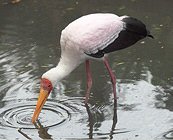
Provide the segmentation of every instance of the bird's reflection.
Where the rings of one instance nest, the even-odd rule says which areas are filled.
[[[31,140],[31,139],[27,134],[22,131],[22,128],[20,128],[19,127],[18,132],[23,135],[26,139]]]
[[[45,127],[42,125],[41,124],[38,119],[37,122],[34,123],[34,125],[38,130],[39,137],[43,139],[53,139],[50,137],[53,137],[49,134],[48,133],[48,127]],[[18,132],[21,134],[27,139],[31,140],[31,139],[27,134],[22,131],[22,128],[20,128],[19,127]]]
[[[85,104],[86,110],[87,111],[89,124],[88,123],[89,129],[89,134],[88,132],[89,138],[89,139],[93,139],[93,131],[94,121],[93,114],[92,114],[88,105],[89,104]],[[111,130],[109,134],[110,139],[113,139],[113,135],[116,134],[114,132],[117,122],[117,100],[115,100],[114,103],[113,122],[111,128]]]
[[[114,109],[113,120],[112,127],[110,132],[110,136],[109,134],[111,140],[112,138],[113,140],[113,136],[114,132],[117,122],[117,99],[115,99],[114,102]]]
[[[89,122],[88,127],[89,125],[89,131],[88,136],[89,134],[89,139],[93,139],[93,128],[94,122],[92,114],[89,107],[87,103],[85,105],[88,116],[88,120]]]
[[[34,124],[35,128],[38,129],[38,133],[40,138],[43,139],[52,139],[52,135],[49,134],[48,131],[49,128],[48,127],[44,127],[40,122],[38,119]],[[88,119],[89,125],[88,123],[89,129],[89,134],[88,132],[89,139],[93,139],[93,127],[95,122],[94,119],[93,115],[90,110],[90,106],[89,108],[88,104],[85,104],[86,110],[88,115]],[[111,131],[110,131],[109,136],[110,138],[108,139],[113,139],[113,135],[115,134],[115,129],[117,122],[117,102],[115,99],[114,103],[113,122],[111,127]],[[25,138],[30,140],[31,139],[27,134],[22,131],[22,128],[21,128],[17,130],[19,131],[18,132],[24,136]]]
[[[52,137],[48,132],[48,127],[45,127],[42,125],[41,124],[39,121],[39,120],[35,123],[34,124],[35,126],[38,130],[39,137],[43,139],[53,139],[50,137]]]

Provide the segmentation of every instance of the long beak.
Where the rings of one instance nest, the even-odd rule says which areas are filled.
[[[49,94],[47,90],[45,90],[42,88],[40,88],[40,92],[36,107],[35,111],[32,118],[32,123],[35,123],[36,119],[37,120],[42,108],[43,108],[43,106],[45,103],[47,99]]]

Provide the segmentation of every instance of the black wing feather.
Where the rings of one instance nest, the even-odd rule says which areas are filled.
[[[103,57],[104,55],[104,54],[119,50],[129,47],[134,44],[138,41],[148,36],[153,38],[153,37],[146,28],[145,24],[143,23],[139,20],[135,18],[130,17],[126,17],[121,20],[125,23],[125,25],[124,29],[120,32],[117,38],[110,44],[102,50],[100,50],[96,53],[92,54],[86,54],[92,57],[99,58]]]

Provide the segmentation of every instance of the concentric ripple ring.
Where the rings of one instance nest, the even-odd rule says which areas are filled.
[[[6,127],[16,128],[29,129],[35,129],[35,127],[31,122],[31,118],[33,114],[35,107],[35,101],[32,101],[20,100],[20,102],[13,103],[10,100],[11,104],[6,106],[3,110],[0,110],[0,128],[1,126]],[[47,101],[42,110],[39,117],[40,123],[45,127],[51,127],[59,125],[68,120],[69,120],[70,116],[70,114],[67,107],[64,105],[56,102],[48,101]]]

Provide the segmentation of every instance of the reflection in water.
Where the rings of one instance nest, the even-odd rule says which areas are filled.
[[[18,132],[22,135],[27,139],[31,140],[31,139],[28,135],[23,132],[21,128],[20,129],[19,127]]]
[[[43,124],[42,126],[39,120],[38,121],[34,123],[35,128],[38,130],[39,137],[43,139],[52,139],[50,134],[48,132],[49,127],[43,127]],[[19,127],[18,132],[24,136],[26,138],[30,140],[32,139],[32,138],[28,136],[25,132],[24,133],[22,128],[20,128]]]
[[[89,129],[89,134],[88,132],[89,138],[90,139],[94,138],[93,137],[93,130],[94,122],[93,117],[90,111],[88,104],[85,104],[86,110],[87,111],[89,124],[88,123]]]
[[[46,127],[43,127],[43,125],[41,125],[40,121],[36,121],[38,122],[34,123],[35,126],[38,130],[39,137],[43,139],[52,139],[50,134],[48,134],[48,129],[50,128]]]
[[[117,100],[114,100],[114,111],[113,118],[113,122],[110,134],[109,137],[110,135],[110,139],[113,139],[113,135],[115,134],[114,130],[115,132],[115,128],[117,123]]]
[[[90,110],[90,106],[89,108],[88,104],[85,104],[86,110],[88,115],[88,119],[89,125],[88,123],[89,129],[89,134],[88,132],[89,138],[89,139],[93,139],[93,135],[94,127],[95,123],[96,123],[93,117],[93,115]],[[115,134],[114,130],[115,132],[115,128],[117,121],[117,100],[114,101],[114,106],[113,111],[114,109],[113,113],[113,117],[112,121],[113,119],[111,130],[109,135],[110,139],[113,139],[113,135]]]

